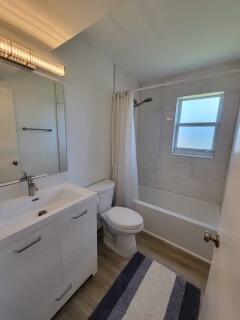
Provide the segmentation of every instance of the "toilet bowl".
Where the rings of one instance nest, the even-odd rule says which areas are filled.
[[[103,220],[104,236],[104,243],[115,252],[120,255],[126,257],[133,255],[136,251],[136,243],[135,234],[139,232],[143,229],[143,218],[136,212],[130,209],[122,207],[112,207],[111,209],[101,214]]]
[[[97,192],[98,196],[98,207],[99,225],[103,224],[104,236],[104,241],[105,245],[118,254],[125,257],[130,257],[137,251],[136,247],[136,243],[135,234],[139,232],[143,229],[143,218],[136,212],[130,209],[123,207],[111,207],[112,203],[114,188],[115,185],[113,181],[109,180],[105,180],[103,181],[87,187],[91,190]]]

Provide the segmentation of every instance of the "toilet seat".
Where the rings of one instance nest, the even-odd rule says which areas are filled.
[[[121,229],[127,231],[133,230],[137,229],[142,228],[143,222],[143,218],[136,212],[130,209],[122,207],[118,207],[116,206],[107,211],[102,214],[103,218],[114,228]]]

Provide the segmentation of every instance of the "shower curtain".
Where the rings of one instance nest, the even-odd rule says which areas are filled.
[[[138,176],[137,169],[136,146],[133,109],[133,92],[126,92],[122,93],[116,93],[113,98],[112,128],[112,166],[113,170],[112,177],[116,184],[115,203],[118,206],[124,206],[130,208],[134,208],[134,200],[138,198]]]

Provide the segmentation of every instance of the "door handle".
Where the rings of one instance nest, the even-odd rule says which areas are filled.
[[[57,296],[55,300],[58,301],[59,301],[71,290],[73,286],[71,282],[66,288],[63,293],[58,296]]]
[[[78,215],[72,217],[72,219],[77,219],[86,214],[87,214],[88,210],[87,209],[85,210]]]
[[[24,247],[20,249],[16,250],[14,251],[19,254],[26,250],[27,249],[31,247],[37,243],[41,240],[41,236],[38,237],[30,243]]]
[[[220,241],[220,237],[218,233],[214,234],[212,234],[208,231],[207,230],[204,234],[204,239],[206,242],[210,242],[210,241],[214,242],[214,243],[217,249],[218,247],[219,249]]]

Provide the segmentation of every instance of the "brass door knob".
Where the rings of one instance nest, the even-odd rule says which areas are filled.
[[[216,247],[218,248],[220,244],[220,238],[219,234],[212,234],[208,231],[207,230],[204,234],[204,240],[207,242],[213,241]]]

